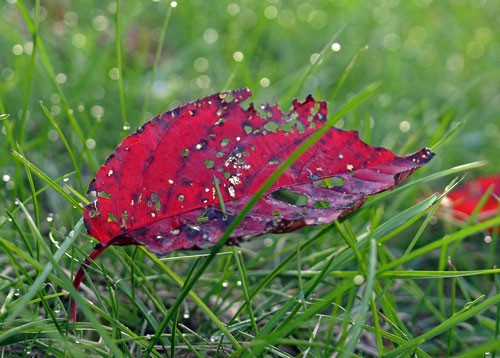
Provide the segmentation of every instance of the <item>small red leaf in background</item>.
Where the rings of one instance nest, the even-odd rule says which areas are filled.
[[[124,139],[99,170],[89,189],[98,199],[84,209],[84,219],[88,232],[106,246],[110,245],[143,244],[152,252],[163,255],[175,250],[201,248],[216,243],[233,219],[267,179],[305,139],[327,121],[326,102],[317,102],[310,95],[302,102],[294,100],[290,112],[284,113],[275,105],[262,106],[262,116],[251,106],[245,109],[240,104],[252,94],[247,88],[212,95],[161,114]],[[387,149],[370,146],[360,140],[357,132],[332,128],[278,179],[231,235],[229,244],[267,233],[281,233],[295,230],[303,226],[329,223],[356,210],[370,195],[393,188],[418,168],[428,162],[434,155],[427,147],[407,157],[398,157]],[[287,197],[301,196],[304,200],[300,206],[288,201]],[[219,204],[218,190],[224,202]]]
[[[480,222],[493,217],[499,213],[500,183],[500,175],[488,175],[479,177],[455,188],[448,193],[442,203],[457,221],[466,221],[472,213],[488,190],[492,190],[486,201],[479,211],[477,218]]]

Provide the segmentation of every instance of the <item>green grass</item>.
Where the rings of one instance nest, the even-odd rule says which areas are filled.
[[[346,356],[486,356],[500,353],[500,282],[498,233],[493,233],[491,243],[483,241],[489,227],[500,224],[500,216],[483,223],[471,221],[462,226],[442,218],[439,193],[463,177],[495,172],[500,167],[499,78],[500,41],[494,16],[500,11],[497,2],[392,1],[232,2],[179,1],[175,8],[167,1],[70,2],[8,1],[0,3],[0,176],[0,350],[6,356],[54,355],[59,356],[183,356]],[[438,155],[400,188],[370,199],[359,211],[340,222],[283,235],[266,236],[235,247],[196,252],[175,252],[161,259],[139,247],[110,247],[92,266],[79,294],[74,291],[70,281],[96,242],[86,234],[81,222],[86,186],[98,168],[122,138],[160,112],[211,93],[246,86],[252,90],[254,103],[277,102],[286,108],[292,99],[310,94],[329,101],[330,118],[344,128],[359,130],[363,139],[402,154],[430,145]],[[69,296],[78,302],[79,320],[74,324],[67,321]],[[341,45],[340,51],[331,51],[333,42]]]

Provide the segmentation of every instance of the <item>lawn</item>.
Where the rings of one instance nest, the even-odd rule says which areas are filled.
[[[0,272],[0,349],[2,356],[175,356],[364,357],[433,356],[492,357],[500,353],[500,283],[498,231],[487,229],[500,225],[500,214],[484,223],[472,218],[464,224],[451,220],[441,205],[441,194],[459,182],[499,171],[500,163],[500,46],[499,1],[380,0],[371,2],[338,0],[296,1],[74,1],[41,1],[8,0],[0,3]],[[302,101],[309,94],[328,103],[330,119],[348,106],[336,127],[357,130],[364,141],[404,155],[429,146],[437,155],[396,190],[371,197],[360,210],[330,225],[307,227],[289,234],[267,235],[219,251],[174,251],[161,258],[137,246],[110,247],[92,265],[78,294],[70,282],[98,241],[88,235],[81,221],[89,182],[121,140],[158,114],[211,93],[245,87],[252,89],[252,103],[278,103],[286,110],[295,97]],[[69,321],[69,298],[78,302],[78,321]]]

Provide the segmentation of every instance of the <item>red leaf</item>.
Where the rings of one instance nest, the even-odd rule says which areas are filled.
[[[104,245],[144,244],[151,252],[163,255],[173,250],[200,248],[217,242],[231,221],[275,170],[304,140],[327,120],[326,102],[317,102],[310,96],[303,102],[293,101],[291,111],[285,114],[275,105],[262,106],[264,118],[251,106],[244,110],[239,104],[251,95],[248,88],[215,94],[187,104],[156,117],[124,140],[99,170],[89,189],[97,195],[97,200],[85,208],[84,220],[89,233]],[[369,146],[360,140],[357,132],[332,128],[285,172],[253,208],[244,220],[232,234],[228,244],[266,233],[280,233],[294,230],[303,226],[329,223],[357,209],[370,195],[392,188],[433,157],[433,153],[426,148],[406,157],[397,157],[387,149]],[[299,206],[280,200],[279,196],[291,193],[305,196],[308,202]],[[332,187],[317,186],[319,180],[336,177],[337,185]],[[224,213],[219,202],[214,177],[218,180],[226,212]]]
[[[492,189],[491,193],[486,200],[485,204],[481,208],[478,214],[478,219],[482,221],[486,220],[498,214],[500,205],[499,201],[500,195],[500,174],[479,177],[462,185],[459,186],[448,193],[443,203],[444,207],[451,208],[451,213],[456,220],[463,221],[467,220],[479,203],[482,197],[486,194],[487,190]]]

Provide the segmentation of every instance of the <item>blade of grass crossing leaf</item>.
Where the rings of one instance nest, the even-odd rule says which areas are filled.
[[[184,299],[218,252],[220,251],[231,234],[261,197],[283,173],[289,167],[323,135],[329,128],[346,114],[379,88],[379,84],[372,84],[366,88],[353,98],[321,128],[315,132],[300,145],[278,168],[266,181],[235,218],[231,223],[225,233],[213,247],[207,259],[203,262],[198,270],[190,281],[186,282],[171,310],[176,309]],[[164,319],[161,328],[165,329],[167,323],[171,318],[169,313]],[[151,350],[156,341],[158,332],[151,342],[150,346]]]
[[[227,218],[227,214],[226,209],[223,198],[220,188],[220,180],[216,177],[214,175],[213,180],[214,186],[216,190],[218,201],[219,199],[219,204],[224,218]]]

